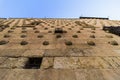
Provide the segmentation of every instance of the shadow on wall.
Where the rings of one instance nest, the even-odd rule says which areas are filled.
[[[120,26],[105,26],[104,25],[103,30],[110,33],[115,34],[120,36]]]

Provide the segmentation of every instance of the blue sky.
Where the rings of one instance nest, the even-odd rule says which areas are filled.
[[[6,18],[13,17],[30,17],[45,18],[43,17],[52,18],[77,18],[82,15],[83,16],[91,16],[108,17],[108,15],[110,19],[115,19],[120,20],[120,0],[0,0],[0,17],[8,17]]]

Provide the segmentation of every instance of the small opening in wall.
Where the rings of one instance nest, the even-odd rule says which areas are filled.
[[[26,63],[24,68],[27,69],[39,69],[41,65],[42,61],[42,58],[40,57],[31,57],[31,59],[30,57]]]

